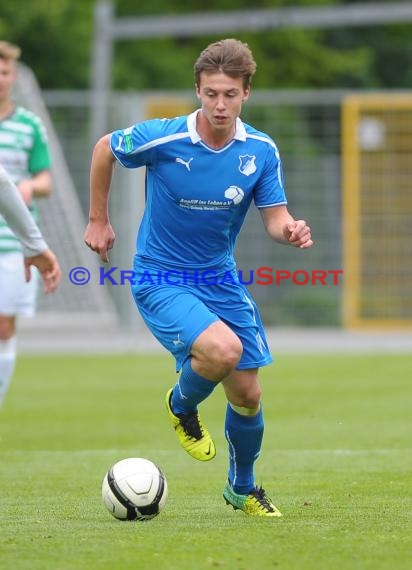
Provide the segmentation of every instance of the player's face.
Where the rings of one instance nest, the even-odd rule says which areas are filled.
[[[15,81],[16,74],[14,62],[6,61],[0,57],[0,101],[6,100],[10,98],[13,85]]]
[[[243,101],[246,101],[249,95],[249,89],[245,89],[243,85],[243,81],[241,77],[233,78],[221,72],[213,73],[207,73],[203,72],[200,77],[200,84],[196,86],[196,93],[202,107],[202,112],[204,116],[213,130],[226,132],[232,129],[236,118],[240,115]]]

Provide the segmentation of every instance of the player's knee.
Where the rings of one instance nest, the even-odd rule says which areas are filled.
[[[242,345],[239,346],[227,347],[223,350],[221,354],[220,361],[221,365],[225,371],[226,374],[228,374],[234,370],[238,363],[242,355]]]
[[[252,385],[243,391],[238,397],[238,405],[242,407],[254,410],[258,408],[260,404],[261,398],[261,390],[259,385]]]
[[[224,377],[230,374],[236,367],[242,355],[243,349],[242,345],[239,339],[236,337],[229,341],[217,344],[213,352],[213,358],[215,369],[219,370],[221,376]]]
[[[251,410],[256,410],[259,408],[262,395],[262,391],[258,382],[254,382],[253,384],[248,384],[243,386],[241,390],[236,392],[236,397],[233,402],[237,406]],[[229,397],[230,401],[233,400]]]
[[[1,316],[0,317],[0,341],[6,341],[10,339],[14,334],[15,333],[14,320],[9,317]]]

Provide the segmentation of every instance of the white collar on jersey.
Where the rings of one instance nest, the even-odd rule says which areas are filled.
[[[187,116],[187,123],[188,131],[190,135],[192,143],[194,144],[202,140],[198,133],[196,129],[196,119],[198,112],[201,110],[199,109]],[[242,121],[239,117],[236,120],[236,124],[235,133],[233,138],[242,141],[246,141],[246,131]]]

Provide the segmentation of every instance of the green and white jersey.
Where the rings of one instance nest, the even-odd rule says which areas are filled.
[[[0,162],[14,183],[18,184],[22,181],[43,170],[50,168],[51,162],[46,130],[40,118],[30,111],[18,105],[11,115],[0,121]],[[22,247],[19,241],[0,214],[0,253],[21,251]],[[34,201],[29,210],[38,222],[38,210]]]

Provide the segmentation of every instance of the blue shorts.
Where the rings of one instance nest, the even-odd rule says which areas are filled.
[[[133,283],[131,286],[132,294],[139,311],[147,326],[162,345],[173,354],[176,360],[176,371],[180,370],[184,362],[190,355],[192,345],[198,336],[211,324],[219,320],[225,323],[239,338],[243,346],[243,353],[236,369],[252,369],[270,364],[272,360],[258,308],[247,289],[239,282],[236,270],[231,272],[232,278],[223,280],[218,277],[214,280],[184,279],[177,272],[169,279],[164,279],[165,274],[153,269],[143,268],[135,263]]]

